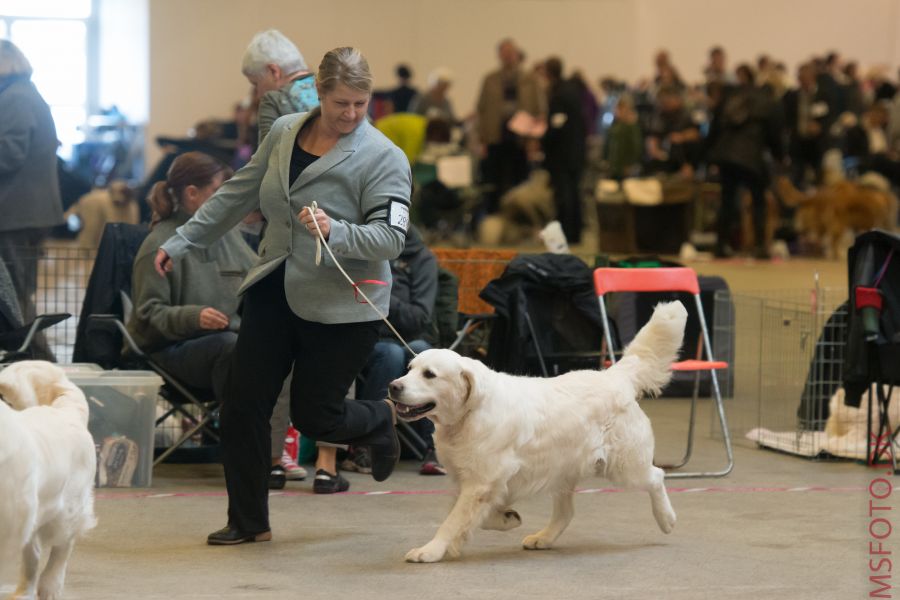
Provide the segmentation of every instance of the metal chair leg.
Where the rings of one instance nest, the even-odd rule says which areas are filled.
[[[727,459],[727,463],[724,469],[718,471],[704,472],[678,472],[665,474],[667,479],[696,478],[715,478],[727,476],[733,470],[734,462],[732,442],[725,415],[723,402],[715,370],[710,372],[712,381],[717,412],[720,426],[722,430]]]
[[[693,440],[695,423],[696,407],[699,394],[700,372],[695,373],[695,380],[690,411],[689,424],[685,454],[679,462],[674,464],[657,464],[658,467],[669,470],[677,469],[682,467],[687,464],[691,457],[693,448]]]
[[[213,420],[213,414],[209,413],[199,420],[197,424],[186,432],[176,441],[156,458],[153,463],[153,466],[157,466],[189,439]]]

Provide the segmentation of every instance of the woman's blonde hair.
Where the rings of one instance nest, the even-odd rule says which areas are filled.
[[[8,40],[0,40],[0,77],[12,75],[26,75],[30,77],[33,72],[32,66],[25,56],[17,46]]]
[[[358,49],[350,47],[340,47],[327,52],[321,62],[316,76],[316,80],[322,93],[332,92],[338,84],[342,84],[353,89],[370,94],[374,85],[368,62]]]
[[[183,154],[177,157],[168,170],[166,180],[156,182],[150,190],[147,201],[152,210],[151,227],[171,216],[183,199],[184,190],[189,186],[202,187],[210,184],[218,173],[224,173],[224,179],[228,179],[232,174],[231,168],[214,158],[203,153],[194,151]]]

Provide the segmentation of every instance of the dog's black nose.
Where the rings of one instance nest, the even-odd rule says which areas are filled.
[[[393,398],[397,398],[403,390],[403,385],[396,380],[389,384],[390,396]]]

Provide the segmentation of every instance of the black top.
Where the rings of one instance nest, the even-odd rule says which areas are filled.
[[[299,175],[310,165],[320,157],[307,152],[295,143],[293,149],[291,157],[289,176],[289,185],[293,185]]]

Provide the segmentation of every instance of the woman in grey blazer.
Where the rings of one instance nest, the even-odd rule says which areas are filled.
[[[251,211],[260,208],[268,224],[259,248],[259,257],[238,291],[243,294],[242,320],[221,417],[223,457],[229,501],[227,527],[208,536],[208,543],[217,545],[269,540],[268,499],[270,416],[283,380],[293,366],[291,420],[300,431],[313,439],[371,447],[374,477],[378,482],[389,477],[399,457],[393,403],[345,400],[344,396],[378,339],[378,315],[358,300],[355,287],[361,287],[374,305],[387,315],[390,296],[390,261],[401,252],[408,223],[411,176],[406,156],[365,119],[373,83],[367,62],[356,48],[338,48],[327,53],[320,64],[316,83],[322,106],[312,112],[279,118],[251,160],[157,251],[156,266],[161,276],[172,269],[172,259],[216,241]],[[316,265],[317,222],[329,247],[356,284],[348,283],[326,252]],[[309,211],[314,200],[319,209]]]

